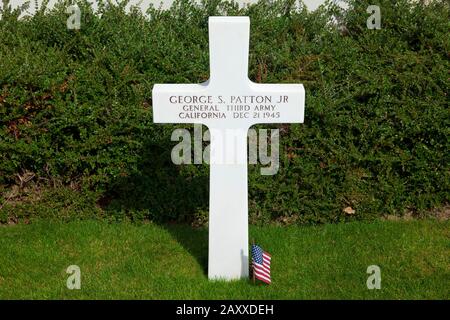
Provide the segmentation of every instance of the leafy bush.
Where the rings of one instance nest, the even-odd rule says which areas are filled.
[[[371,219],[388,213],[403,214],[406,210],[418,212],[441,205],[448,201],[449,180],[448,105],[450,39],[448,33],[450,11],[447,1],[435,1],[431,4],[381,0],[382,30],[368,30],[366,26],[368,1],[349,1],[350,8],[344,11],[330,4],[312,13],[294,7],[294,1],[266,1],[241,9],[234,3],[207,0],[198,6],[187,0],[179,0],[167,11],[149,8],[150,20],[135,10],[125,14],[126,1],[117,6],[99,2],[99,15],[95,15],[88,2],[78,2],[82,12],[81,30],[66,29],[68,0],[61,2],[52,10],[40,10],[32,17],[18,19],[20,12],[3,9],[0,26],[0,219],[34,217],[76,218],[94,216],[141,220],[205,221],[205,213],[208,207],[208,165],[173,165],[169,154],[175,143],[169,139],[175,125],[157,125],[152,123],[151,90],[154,83],[196,83],[206,80],[209,74],[207,21],[209,15],[247,15],[251,17],[250,78],[258,82],[304,83],[306,90],[305,124],[272,125],[280,130],[280,170],[276,176],[260,176],[258,164],[249,168],[249,206],[251,223],[274,221],[309,223],[335,222],[350,219]],[[349,206],[357,211],[352,216],[342,210]]]

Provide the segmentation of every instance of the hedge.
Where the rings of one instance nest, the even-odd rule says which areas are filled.
[[[448,103],[450,42],[449,33],[450,9],[447,1],[435,1],[428,5],[405,0],[349,1],[348,11],[330,4],[312,12],[295,6],[293,1],[263,1],[242,9],[234,3],[204,0],[199,6],[189,0],[177,0],[169,11],[149,8],[147,17],[135,9],[125,14],[126,2],[116,5],[101,2],[96,15],[87,2],[78,2],[82,13],[81,30],[66,29],[68,1],[61,2],[52,10],[41,9],[32,17],[18,19],[20,11],[3,9],[0,30],[0,221],[48,217],[59,219],[103,218],[162,221],[186,221],[202,224],[207,221],[209,165],[174,165],[169,157],[175,143],[170,138],[173,129],[181,126],[153,124],[151,90],[154,83],[199,83],[209,77],[208,35],[207,22],[210,15],[248,15],[251,20],[249,75],[253,81],[268,83],[303,83],[306,90],[305,123],[262,126],[256,128],[278,128],[280,132],[280,169],[275,176],[261,176],[260,165],[249,165],[249,217],[251,222],[319,223],[378,218],[387,214],[420,213],[447,204],[449,196],[449,114]],[[365,24],[369,16],[365,9],[373,3],[381,7],[381,30],[369,30]]]

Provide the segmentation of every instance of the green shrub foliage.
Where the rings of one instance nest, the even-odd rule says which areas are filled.
[[[280,170],[275,176],[261,176],[259,165],[249,165],[249,211],[251,223],[262,223],[274,220],[303,223],[335,222],[351,219],[370,219],[386,214],[402,214],[407,211],[418,212],[445,204],[449,194],[449,123],[448,96],[450,63],[449,6],[447,1],[435,1],[425,6],[422,1],[411,2],[404,0],[350,1],[346,12],[330,3],[313,13],[296,7],[293,1],[264,1],[242,9],[233,3],[206,0],[199,5],[187,0],[177,0],[170,10],[148,9],[148,17],[135,10],[125,14],[126,1],[117,6],[99,3],[99,15],[95,15],[88,2],[78,2],[82,13],[81,30],[68,30],[66,26],[68,2],[61,2],[52,10],[41,9],[32,17],[19,18],[19,10],[12,11],[3,6],[0,31],[0,219],[46,216],[77,218],[91,215],[117,219],[197,221],[201,223],[207,220],[209,168],[207,164],[175,166],[169,155],[175,143],[170,138],[174,125],[153,124],[151,91],[154,83],[199,83],[209,78],[208,32],[207,23],[209,15],[248,15],[251,19],[250,61],[249,76],[254,81],[268,83],[304,83],[306,90],[305,124],[269,125],[280,130]],[[372,3],[381,7],[381,30],[369,30],[365,23],[370,14],[365,10]],[[350,215],[342,210],[349,205],[356,211]]]

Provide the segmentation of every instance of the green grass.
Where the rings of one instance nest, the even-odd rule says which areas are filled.
[[[273,256],[272,273],[273,285],[254,284],[250,281],[220,282],[209,282],[205,274],[207,261],[207,229],[195,229],[182,225],[166,225],[118,223],[114,224],[95,221],[87,221],[64,223],[40,221],[31,224],[0,227],[0,299],[9,299],[227,299],[422,299],[449,298],[449,223],[435,220],[418,220],[414,221],[378,221],[370,224],[358,222],[310,227],[291,226],[287,227],[270,226],[250,228],[250,235]],[[66,288],[66,268],[73,264],[80,266],[82,275],[81,290],[70,290]],[[368,290],[366,286],[367,277],[366,270],[369,265],[379,265],[382,277],[381,290]]]

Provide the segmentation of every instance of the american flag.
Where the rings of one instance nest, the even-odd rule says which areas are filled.
[[[251,253],[252,253],[253,274],[255,278],[269,284],[271,283],[270,269],[271,259],[271,255],[263,251],[262,248],[256,245],[252,245]]]

